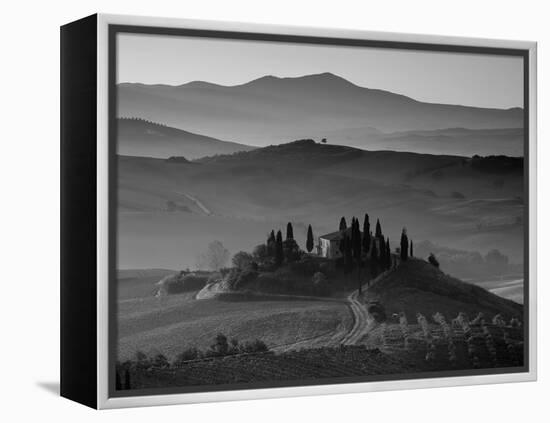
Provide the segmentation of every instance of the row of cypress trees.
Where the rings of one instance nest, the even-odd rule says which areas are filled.
[[[286,238],[283,242],[282,232],[279,229],[276,234],[274,230],[272,230],[267,239],[267,251],[270,256],[274,257],[276,266],[280,266],[286,258],[289,262],[297,258],[300,254],[300,250],[294,238],[293,227],[291,222],[288,221],[286,231]],[[310,224],[308,227],[306,242],[306,248],[309,253],[314,249],[314,241],[312,228]]]
[[[344,268],[346,272],[353,271],[354,262],[361,266],[362,255],[370,254],[372,263],[378,270],[383,271],[393,267],[389,237],[384,237],[379,219],[377,219],[375,227],[374,242],[370,227],[370,219],[368,213],[364,214],[362,235],[358,218],[352,217],[350,236],[345,234],[340,243],[340,250],[344,259]],[[269,235],[267,242],[268,254],[275,258],[276,265],[280,266],[285,259],[292,260],[300,250],[296,242],[295,243],[292,223],[288,221],[286,229],[286,238],[283,242],[282,230],[278,230],[276,234],[273,229]],[[407,229],[403,228],[400,244],[400,257],[402,261],[406,261],[408,257],[413,255],[413,242],[408,240]],[[311,253],[314,247],[314,240],[312,226],[308,225],[306,240],[306,250]],[[340,232],[348,230],[346,219],[341,217],[339,227]]]
[[[371,261],[375,267],[382,271],[391,268],[393,264],[392,259],[389,237],[384,237],[379,219],[378,218],[375,226],[374,243],[370,227],[370,220],[367,212],[364,217],[363,226],[363,235],[359,229],[359,219],[352,217],[350,236],[346,233],[342,238],[340,245],[340,250],[344,258],[344,267],[349,270],[353,268],[353,259],[360,265],[361,256],[362,252],[366,255],[370,252]],[[413,244],[412,239],[409,244],[406,228],[403,228],[400,245],[400,257],[402,261],[406,261],[409,256],[413,256]],[[339,231],[345,231],[348,229],[345,217],[340,218]]]

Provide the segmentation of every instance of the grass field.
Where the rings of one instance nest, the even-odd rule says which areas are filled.
[[[271,348],[291,344],[308,339],[326,336],[328,339],[335,333],[342,332],[352,325],[352,319],[345,302],[330,300],[279,299],[275,298],[245,299],[231,296],[223,299],[193,300],[194,294],[190,293],[159,298],[140,298],[118,302],[119,359],[123,360],[133,358],[138,350],[151,354],[161,353],[171,359],[188,347],[203,349],[210,347],[217,333],[223,333],[229,338],[235,338],[242,342],[256,339],[260,339]]]

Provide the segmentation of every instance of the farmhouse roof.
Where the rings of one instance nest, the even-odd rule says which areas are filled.
[[[348,227],[348,228],[342,231],[337,231],[323,235],[322,235],[318,238],[323,239],[330,241],[339,240],[343,238],[344,234],[351,238],[351,227]]]

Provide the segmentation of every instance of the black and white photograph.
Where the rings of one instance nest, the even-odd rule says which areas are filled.
[[[116,242],[115,317],[115,395],[213,390],[519,372],[525,369],[527,351],[525,297],[528,281],[525,268],[527,199],[526,168],[525,58],[521,55],[478,51],[447,52],[430,49],[313,43],[120,31],[116,33],[116,110],[113,118],[116,149]]]

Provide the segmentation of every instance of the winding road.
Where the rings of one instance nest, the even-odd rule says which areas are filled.
[[[348,304],[353,315],[354,323],[350,331],[343,338],[340,343],[346,345],[355,345],[362,337],[366,333],[374,326],[374,319],[371,318],[368,313],[365,305],[358,300],[359,294],[358,290],[356,290],[347,297]]]
[[[351,329],[346,328],[344,324],[340,325],[337,330],[325,333],[308,338],[302,339],[296,342],[276,346],[271,349],[277,352],[282,352],[315,346],[322,346],[331,347],[341,345],[356,345],[361,339],[361,338],[376,326],[376,322],[368,313],[365,305],[359,301],[359,293],[357,289],[346,297],[346,301],[352,315],[353,323]]]

